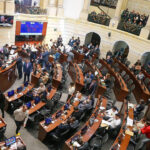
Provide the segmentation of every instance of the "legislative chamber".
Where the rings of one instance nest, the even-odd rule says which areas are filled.
[[[150,150],[150,17],[150,0],[0,0],[0,150]]]

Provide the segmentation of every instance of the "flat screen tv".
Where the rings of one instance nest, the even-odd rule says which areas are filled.
[[[0,26],[7,27],[11,27],[13,24],[14,17],[12,16],[4,15],[0,15]]]
[[[21,22],[21,30],[20,35],[42,35],[43,27],[43,22]]]

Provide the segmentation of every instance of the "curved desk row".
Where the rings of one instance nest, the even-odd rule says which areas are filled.
[[[10,88],[14,83],[16,79],[16,73],[15,75],[16,67],[16,61],[14,61],[11,65],[2,70],[1,68],[0,73],[0,83],[1,81],[0,85],[0,89],[3,93],[4,92]]]
[[[106,88],[105,84],[102,84],[101,79],[103,79],[103,77],[101,73],[97,67],[88,61],[85,61],[86,66],[87,66],[85,70],[86,71],[91,71],[94,75],[96,70],[98,74],[97,73],[97,78],[98,84],[97,91],[95,96],[98,97],[99,93],[100,95],[104,95],[103,94],[106,90]]]
[[[116,59],[114,59],[115,63],[118,63],[119,65],[120,70],[122,71],[124,70],[129,76],[131,80],[132,78],[134,85],[135,83],[135,89],[133,90],[134,96],[135,96],[137,101],[138,101],[139,103],[140,99],[144,99],[145,101],[149,100],[147,99],[150,98],[150,93],[144,84],[140,83],[140,82],[133,73],[133,72],[130,71],[126,66]]]
[[[38,138],[42,141],[44,140],[47,134],[48,133],[52,131],[62,123],[66,121],[72,114],[74,112],[74,108],[78,106],[79,102],[78,100],[73,102],[71,105],[71,100],[72,96],[68,101],[68,102],[70,105],[69,110],[66,111],[68,112],[65,112],[64,107],[65,105],[59,110],[54,114],[52,116],[54,123],[52,123],[46,126],[45,123],[45,121],[40,122],[39,127],[40,125],[39,130]],[[58,112],[62,112],[60,116],[58,118],[56,117]]]
[[[79,64],[74,63],[70,63],[69,65],[69,69],[68,70],[69,74],[71,77],[73,81],[76,85],[75,84],[76,88],[76,91],[81,91],[81,90],[84,86],[84,76],[82,72],[82,71],[78,65]]]
[[[78,136],[82,135],[80,136],[82,136],[82,140],[84,143],[89,141],[90,139],[95,133],[99,127],[101,123],[103,115],[99,109],[99,107],[101,107],[106,108],[107,102],[107,100],[106,99],[102,97],[102,99],[98,99],[96,106],[91,116],[88,121],[84,124],[83,128],[81,129],[77,132],[70,138],[66,141],[64,146],[63,150],[73,150],[73,146],[71,145],[71,141],[73,137]],[[86,125],[88,128],[85,134],[81,135],[81,131]],[[89,125],[90,119],[92,118],[95,117],[95,120],[92,126]]]
[[[99,61],[103,66],[107,68],[109,72],[115,79],[115,84],[114,89],[115,95],[117,99],[117,100],[121,101],[125,101],[124,100],[128,94],[128,92],[129,92],[126,84],[122,78],[119,73],[115,72],[113,68],[110,68],[112,67],[108,64],[107,63],[105,60],[100,59],[100,61]]]

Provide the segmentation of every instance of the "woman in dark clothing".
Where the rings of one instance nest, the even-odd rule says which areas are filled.
[[[5,97],[1,91],[0,89],[0,107],[2,114],[2,118],[4,118],[4,113],[5,101]]]

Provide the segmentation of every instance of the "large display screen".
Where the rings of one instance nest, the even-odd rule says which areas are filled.
[[[20,35],[42,35],[43,29],[43,22],[21,22],[21,30]]]
[[[13,16],[1,15],[0,16],[0,26],[9,27],[11,27],[13,24],[13,19],[14,17]]]

